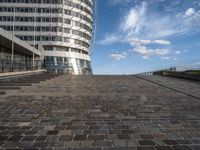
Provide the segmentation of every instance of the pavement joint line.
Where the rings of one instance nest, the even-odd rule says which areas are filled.
[[[182,94],[186,95],[193,98],[198,99],[200,100],[200,97],[196,96],[190,94],[176,89],[165,85],[159,83],[145,78],[141,77],[142,76],[133,75],[134,77],[147,81],[160,86],[163,87],[164,87],[173,91],[175,91]]]

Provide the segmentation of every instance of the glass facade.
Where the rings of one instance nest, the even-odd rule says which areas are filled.
[[[44,66],[50,69],[49,70],[49,71],[55,73],[53,72],[60,73],[66,72],[73,73],[73,67],[72,62],[70,57],[66,58],[68,57],[51,57],[53,56],[49,57],[50,56],[46,57],[45,56],[44,62]],[[76,66],[77,64],[79,74],[92,74],[92,70],[90,61],[85,60],[81,59],[76,59]]]
[[[33,63],[32,58],[30,55],[23,54],[25,53],[20,53],[15,51],[13,59],[13,67],[11,64],[11,49],[10,49],[0,46],[0,72],[4,72],[17,71],[22,71],[36,69],[41,69],[43,66],[43,62],[36,59],[35,58],[35,63],[33,67]]]

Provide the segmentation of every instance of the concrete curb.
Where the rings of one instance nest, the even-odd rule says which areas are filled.
[[[30,74],[35,73],[46,72],[46,70],[44,69],[39,69],[41,70],[36,70],[26,71],[14,72],[0,73],[0,78],[4,78],[13,76],[17,76]]]

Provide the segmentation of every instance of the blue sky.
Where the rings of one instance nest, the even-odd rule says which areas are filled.
[[[200,0],[96,0],[97,4],[96,17],[96,34],[93,53],[91,57],[93,70],[94,74],[130,74],[167,68],[171,66],[177,66],[180,68],[200,67]]]

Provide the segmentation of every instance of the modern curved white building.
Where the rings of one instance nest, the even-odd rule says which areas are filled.
[[[16,36],[21,39],[33,46],[37,46],[41,45],[44,49],[43,53],[45,66],[49,71],[54,72],[70,72],[74,74],[91,74],[92,72],[89,54],[90,54],[90,49],[93,33],[93,26],[94,10],[95,0],[0,0],[0,27],[6,30],[12,32]]]

